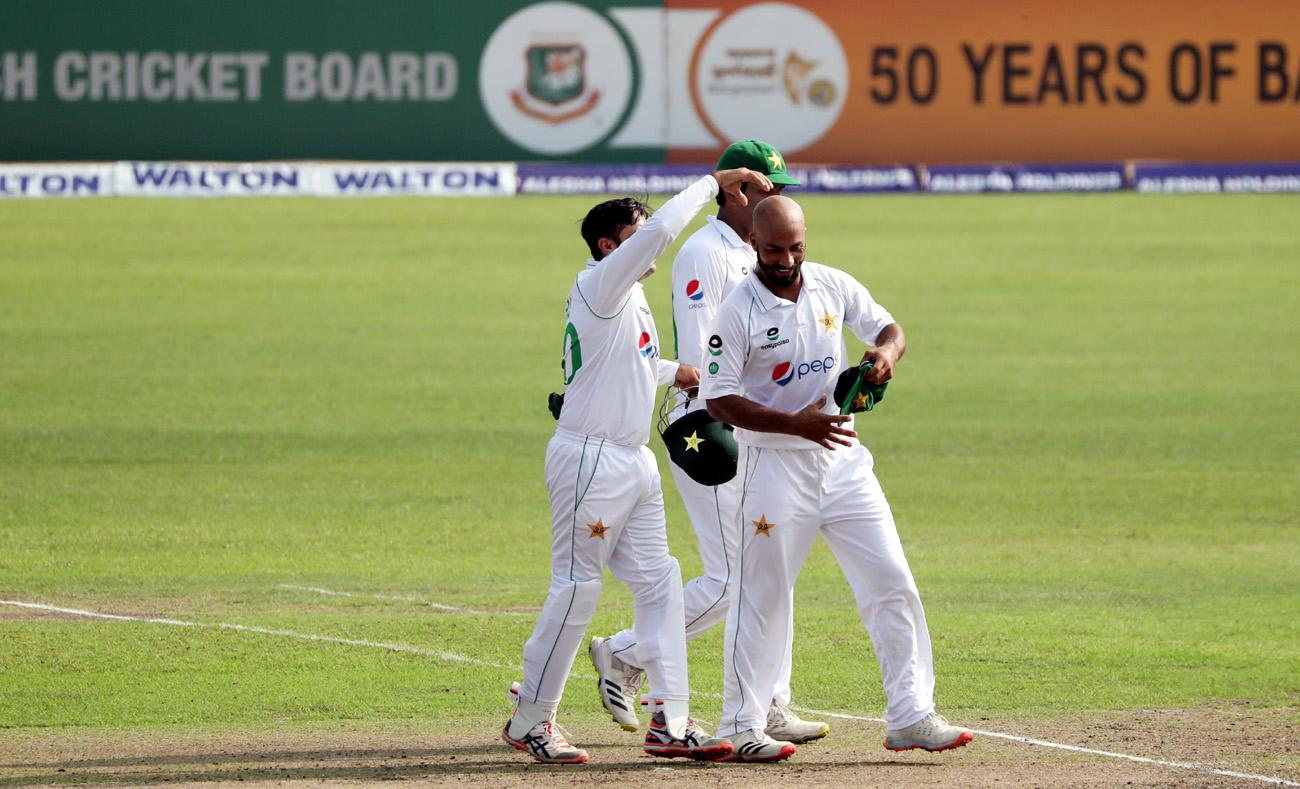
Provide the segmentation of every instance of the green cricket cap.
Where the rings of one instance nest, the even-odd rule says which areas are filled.
[[[873,410],[876,404],[884,399],[888,383],[870,384],[865,380],[865,375],[873,366],[872,361],[866,361],[857,366],[849,368],[839,375],[834,393],[835,402],[840,408],[841,415]]]
[[[738,447],[734,438],[732,426],[712,418],[705,409],[700,409],[686,414],[669,425],[661,434],[671,460],[697,483],[709,486],[721,485],[736,476]]]
[[[775,185],[800,186],[801,182],[791,177],[787,172],[785,159],[776,148],[765,142],[757,140],[745,140],[733,143],[724,150],[717,164],[717,170],[723,170],[744,167],[766,175]]]

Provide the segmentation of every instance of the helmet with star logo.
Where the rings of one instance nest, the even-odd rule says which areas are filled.
[[[699,484],[711,486],[723,484],[736,475],[738,447],[734,438],[732,426],[712,418],[704,407],[698,407],[660,430],[671,460]]]

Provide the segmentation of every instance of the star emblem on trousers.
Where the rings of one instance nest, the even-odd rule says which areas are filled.
[[[699,454],[699,445],[705,442],[705,439],[698,437],[698,431],[694,431],[691,435],[683,438],[686,444],[686,451],[695,451]]]
[[[756,527],[755,535],[762,535],[770,538],[770,530],[776,525],[766,521],[765,514],[762,514],[759,520],[751,520],[751,523]]]
[[[822,324],[828,332],[835,328],[836,324],[836,316],[831,315],[829,312],[825,312],[823,318],[817,321]]]
[[[604,525],[602,520],[600,517],[595,524],[586,524],[591,531],[590,537],[603,539],[608,527]]]

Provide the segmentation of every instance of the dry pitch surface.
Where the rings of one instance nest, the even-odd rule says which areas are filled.
[[[1300,785],[1300,709],[1236,706],[1190,710],[1158,710],[1049,720],[983,720],[969,722],[977,728],[1113,752],[1281,779],[1280,783],[1235,778],[1206,770],[1131,762],[1103,756],[1040,747],[983,736],[965,748],[941,754],[887,752],[878,745],[884,732],[879,724],[837,718],[828,739],[803,746],[791,761],[773,765],[700,764],[651,758],[640,752],[638,736],[620,733],[608,725],[579,725],[570,734],[591,753],[592,762],[581,766],[540,766],[499,742],[492,731],[417,733],[406,731],[342,730],[284,733],[137,733],[70,732],[9,735],[0,740],[0,786],[196,784],[244,783],[357,785],[393,781],[514,786],[590,784],[654,785],[685,782],[693,786],[1032,786],[1055,787],[1149,786],[1188,787]]]

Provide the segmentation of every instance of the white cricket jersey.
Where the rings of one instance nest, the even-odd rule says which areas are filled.
[[[658,334],[639,279],[700,210],[715,198],[719,187],[712,175],[704,177],[665,203],[639,230],[601,261],[588,260],[587,268],[578,274],[567,301],[562,367],[566,386],[565,399],[557,429],[604,439],[624,446],[644,446],[649,441],[649,424],[657,386],[674,382],[679,364],[660,358]]]
[[[755,254],[751,246],[737,234],[735,230],[715,216],[708,216],[706,225],[695,232],[685,241],[675,257],[672,268],[672,300],[677,361],[699,367],[703,373],[708,364],[705,345],[710,334],[708,330],[723,300],[742,282],[755,261]],[[702,400],[688,400],[685,393],[678,392],[677,403],[670,419],[675,420],[690,411],[705,407]]]
[[[701,398],[707,400],[735,394],[767,407],[788,412],[798,411],[826,394],[825,413],[839,414],[834,401],[835,383],[846,366],[846,347],[843,331],[847,326],[862,341],[873,344],[881,331],[895,321],[888,311],[874,301],[865,287],[847,273],[806,260],[801,266],[802,287],[795,303],[774,296],[753,271],[722,304],[710,331],[719,339],[710,341],[709,361],[702,373]],[[736,427],[735,438],[740,444],[781,449],[817,449],[817,444],[789,434],[758,432]]]

